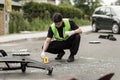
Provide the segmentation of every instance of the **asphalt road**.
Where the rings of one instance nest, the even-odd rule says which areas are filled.
[[[120,46],[120,35],[114,34],[114,35],[117,39],[117,41],[113,41],[106,39],[101,39],[97,37],[101,34],[111,34],[111,32],[107,32],[101,31],[103,32],[96,33],[92,33],[84,35],[81,35],[81,42],[80,47],[78,53],[75,58],[76,58],[75,62],[70,63],[66,62],[66,58],[67,59],[69,55],[69,51],[68,50],[64,50],[66,51],[65,57],[64,55],[63,60],[59,61],[55,61],[54,58],[57,56],[52,54],[47,54],[47,55],[49,58],[49,64],[53,66],[54,69],[53,74],[52,76],[45,75],[47,74],[47,71],[40,69],[27,68],[27,70],[25,74],[23,74],[20,70],[12,71],[0,71],[0,80],[69,80],[69,79],[74,77],[78,79],[79,80],[96,80],[102,76],[103,76],[110,73],[115,73],[115,74],[111,80],[119,80],[120,78],[120,50],[119,52]],[[16,42],[6,43],[0,44],[0,48],[3,49],[8,52],[17,51],[17,50],[25,48],[29,50],[30,52],[30,56],[28,57],[41,62],[40,53],[42,49],[41,48],[44,42],[44,40],[34,39],[28,39],[28,40]],[[89,41],[99,41],[102,43],[98,44],[90,44]]]

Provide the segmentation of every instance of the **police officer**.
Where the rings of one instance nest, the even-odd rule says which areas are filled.
[[[55,13],[53,16],[53,21],[54,21],[49,28],[46,40],[45,40],[42,50],[41,57],[44,58],[46,54],[45,52],[48,52],[53,54],[57,54],[57,58],[56,56],[55,60],[61,60],[65,53],[64,51],[65,49],[69,49],[70,50],[70,54],[67,60],[69,62],[73,62],[74,60],[74,56],[76,55],[79,48],[80,41],[81,37],[79,33],[82,33],[81,29],[71,20],[66,18],[65,17],[64,19],[60,13]],[[55,40],[52,40],[53,36]]]

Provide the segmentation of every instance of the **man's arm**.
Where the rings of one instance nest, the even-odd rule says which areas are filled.
[[[43,50],[41,50],[45,52],[46,51],[48,47],[50,42],[51,42],[51,38],[46,38],[45,42],[44,43]]]
[[[75,35],[77,33],[82,33],[82,29],[81,31],[80,27],[78,27],[78,26],[74,21],[70,20],[69,21],[71,26],[71,30],[73,30]]]
[[[47,37],[44,43],[43,48],[44,53],[47,49],[49,45],[49,43],[50,43],[53,36],[53,33],[51,28],[50,26],[47,34]]]
[[[75,34],[78,33],[82,33],[82,30],[79,28],[81,27],[77,28],[79,29],[73,30]]]
[[[79,33],[77,34],[82,33],[82,30],[76,25],[74,21],[71,20],[69,21],[71,26],[71,31],[66,31],[65,34],[69,36],[73,35]]]
[[[41,58],[44,58],[45,57],[45,53],[51,41],[51,38],[47,37],[44,43],[42,53],[41,54]]]

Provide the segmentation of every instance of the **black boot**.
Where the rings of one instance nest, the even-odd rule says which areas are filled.
[[[67,62],[73,62],[74,60],[74,55],[71,56],[71,54],[67,60]]]
[[[58,53],[57,58],[56,56],[55,60],[61,60],[65,53],[66,52],[61,52],[63,53]]]

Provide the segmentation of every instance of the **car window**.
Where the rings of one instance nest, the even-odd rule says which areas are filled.
[[[101,9],[101,14],[104,15],[106,14],[105,9],[105,7],[104,7],[102,8]]]
[[[94,14],[100,14],[100,8],[96,8]]]
[[[103,7],[95,10],[95,14],[104,15],[105,13],[105,8]]]
[[[105,10],[105,14],[111,14],[111,12],[110,8],[106,8]]]

